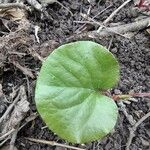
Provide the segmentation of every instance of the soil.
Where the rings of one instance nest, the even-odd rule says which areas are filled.
[[[20,52],[27,54],[20,57],[12,56],[7,52],[3,53],[0,51],[3,55],[4,63],[1,68],[4,67],[0,71],[0,83],[2,84],[3,92],[8,99],[13,87],[18,87],[22,84],[26,87],[28,99],[30,103],[30,110],[27,115],[28,117],[32,112],[36,112],[36,108],[34,100],[34,91],[36,78],[30,78],[21,71],[11,64],[12,60],[18,61],[24,66],[31,69],[32,73],[36,77],[41,66],[41,61],[25,51],[29,46],[33,46],[42,57],[46,57],[53,49],[64,43],[69,42],[68,38],[82,29],[83,24],[75,23],[75,21],[84,20],[80,13],[87,14],[90,5],[87,0],[80,1],[80,0],[64,0],[59,1],[70,10],[74,14],[73,16],[64,8],[57,4],[47,5],[47,12],[51,15],[52,19],[49,20],[43,17],[41,18],[39,12],[33,12],[27,17],[31,24],[38,25],[41,29],[38,34],[41,44],[35,43],[34,29],[30,28],[27,32],[29,32],[24,37],[30,36],[29,40],[25,40],[25,44],[20,45],[20,48],[17,44],[17,49],[14,50]],[[116,35],[112,37],[108,37],[103,39],[95,39],[93,40],[109,48],[112,53],[116,56],[120,64],[121,74],[119,85],[110,91],[112,94],[136,92],[149,92],[150,88],[150,35],[144,30],[136,32],[132,38],[127,38]],[[65,143],[67,142],[61,139],[47,128],[42,129],[45,125],[39,115],[36,119],[29,123],[19,131],[15,146],[20,150],[62,150],[65,148],[56,147],[38,143],[34,144],[25,139],[25,137],[30,137],[55,141],[61,143]],[[80,147],[92,150],[124,150],[128,140],[130,127],[132,127],[128,120],[121,110],[119,112],[118,122],[113,132],[102,140],[83,145],[75,145],[76,147]],[[150,118],[147,118],[138,128],[135,133],[135,136],[130,147],[131,150],[146,150],[150,149]],[[98,21],[104,21],[116,8],[122,4],[122,0],[111,0],[113,1],[106,0],[96,1],[92,0],[92,7],[90,17],[97,15],[101,11],[110,6],[110,7],[94,19]],[[130,104],[126,104],[126,109],[128,114],[132,115],[136,122],[150,110],[150,103],[149,98],[144,97],[142,98],[135,98],[138,102],[131,102]],[[111,22],[118,24],[119,23],[123,24],[132,22],[141,14],[137,12],[134,12],[134,4],[130,3],[117,14]],[[5,111],[9,103],[1,100],[0,103],[0,117]],[[91,31],[97,29],[98,26],[92,25],[85,25],[86,28],[81,32]],[[12,44],[14,41],[8,41]],[[77,38],[72,40],[78,40]]]

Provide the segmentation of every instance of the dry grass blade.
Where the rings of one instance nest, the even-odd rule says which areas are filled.
[[[133,137],[135,136],[134,133],[140,124],[144,121],[149,117],[150,117],[150,112],[148,113],[144,116],[136,123],[135,124],[130,130],[130,134],[128,140],[126,148],[126,150],[129,150],[130,148],[130,146],[132,142]]]
[[[86,149],[78,148],[76,147],[63,144],[57,143],[54,141],[50,141],[42,140],[31,138],[27,138],[25,139],[29,140],[33,142],[46,144],[54,146],[57,146],[71,149],[76,150],[84,150]]]

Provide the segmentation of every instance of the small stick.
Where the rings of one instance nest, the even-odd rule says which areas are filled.
[[[86,24],[92,24],[92,25],[96,23],[92,21],[93,22],[86,21],[88,22],[84,21],[86,22],[82,21],[73,21],[79,23],[83,23],[83,25],[75,31],[75,33],[79,33],[80,32],[81,33],[83,31],[79,31],[83,28],[86,27]],[[113,5],[110,5],[104,9],[97,14],[93,17],[91,18],[94,19],[102,13],[112,6]],[[96,24],[97,26],[97,23]]]
[[[110,51],[110,47],[111,48],[114,37],[112,36],[107,49]]]
[[[13,8],[17,8],[24,9],[28,11],[30,11],[29,7],[28,7],[22,3],[7,3],[3,4],[0,4],[0,9],[6,9],[10,8],[8,9]]]
[[[131,23],[123,25],[116,26],[107,28],[103,30],[99,33],[95,32],[97,31],[88,32],[86,35],[86,36],[94,38],[106,37],[112,35],[116,34],[114,33],[116,32],[120,34],[126,33],[129,32],[137,31],[145,28],[149,26],[150,17],[147,17],[149,18],[142,19],[138,21]]]
[[[72,21],[79,24],[87,24],[98,25],[99,23],[98,22],[88,21]]]
[[[35,49],[29,48],[28,49],[28,50],[30,54],[31,55],[35,58],[41,61],[41,62],[44,61],[44,58],[37,53]]]
[[[20,130],[30,122],[34,120],[34,118],[35,120],[38,115],[37,113],[34,113],[30,115],[30,116],[25,119],[25,123],[20,127],[19,126],[19,130]]]
[[[125,2],[114,11],[112,13],[103,23],[104,25],[108,23],[121,9],[131,1],[132,0],[126,0]],[[99,33],[102,29],[104,27],[100,26],[97,31]]]
[[[14,150],[14,146],[17,136],[17,134],[19,130],[19,125],[21,124],[18,124],[16,130],[13,132],[10,143],[10,147],[9,150]]]
[[[140,124],[144,121],[149,117],[150,117],[150,112],[148,113],[140,119],[139,120],[136,124],[135,122],[135,125],[130,129],[130,133],[129,138],[127,143],[126,150],[129,150],[130,148],[130,146],[132,142],[133,137],[135,136],[134,133]]]
[[[55,2],[68,11],[71,15],[72,17],[73,15],[73,13],[65,6],[57,0]]]
[[[90,31],[85,33],[77,34],[74,35],[68,38],[67,41],[69,41],[73,39],[85,38],[89,37],[88,38],[96,39],[99,38],[108,37],[116,34],[115,32],[119,33],[120,34],[124,34],[124,33],[137,31],[147,28],[149,25],[150,27],[149,23],[150,21],[150,17],[146,17],[148,18],[142,19],[141,20],[131,23],[122,25],[111,27],[107,27],[104,29],[99,33],[96,32],[98,31]]]
[[[4,139],[15,131],[14,127],[13,129],[12,129],[0,137],[0,141]]]
[[[50,0],[46,3],[49,4],[57,3],[58,4],[65,9],[71,14],[72,17],[73,15],[73,13],[65,6],[60,2],[57,0]],[[26,0],[29,1],[36,1],[34,0]],[[43,1],[43,3],[44,3],[44,2]]]
[[[10,105],[7,109],[6,111],[0,119],[0,125],[2,122],[7,116],[14,106],[19,100],[21,92],[22,92],[22,88],[21,88],[17,96],[13,102],[12,101],[12,105],[11,103]]]
[[[42,12],[42,6],[38,1],[34,0],[26,0],[28,4],[29,4],[34,8],[39,11]]]
[[[9,139],[9,137],[7,137],[7,138],[3,140],[0,144],[0,147],[6,143]]]
[[[91,18],[94,19],[105,11],[109,8],[113,6],[111,5],[110,5],[104,9],[97,14],[93,17]]]
[[[86,149],[79,148],[72,146],[67,145],[58,143],[54,141],[50,141],[42,140],[31,138],[24,138],[33,142],[46,144],[54,146],[57,146],[71,149],[78,150],[84,150]]]
[[[37,0],[26,0],[28,4],[29,4],[35,9],[40,12],[44,14],[47,19],[52,20],[53,20],[53,19],[43,7]]]
[[[110,29],[108,28],[104,25],[101,23],[97,22],[93,19],[89,17],[86,17],[86,15],[81,13],[81,16],[89,20],[90,21],[97,23],[99,24],[97,25],[99,25],[108,30]],[[125,36],[115,31],[111,30],[111,32],[115,32],[114,33],[119,35],[125,37]]]
[[[15,129],[14,128],[9,131],[7,133],[1,136],[0,138],[0,141],[2,141],[0,144],[0,147],[7,141],[10,139],[9,135],[11,135],[13,132],[15,132]],[[26,122],[21,127],[19,127],[18,131],[19,131],[30,122],[33,121],[38,115],[36,113],[31,114],[30,116],[26,118]],[[8,136],[8,137],[7,136]],[[7,137],[7,138],[6,137]],[[6,138],[6,139],[5,139]],[[3,141],[2,140],[3,140]]]
[[[31,70],[27,68],[20,65],[18,62],[12,61],[11,63],[17,68],[23,72],[23,74],[27,75],[28,76],[33,79],[35,78],[35,77],[31,71],[29,71]]]
[[[90,5],[88,11],[87,12],[87,16],[89,16],[91,12],[92,6],[93,5]]]

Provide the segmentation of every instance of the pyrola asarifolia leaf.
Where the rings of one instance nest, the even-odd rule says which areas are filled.
[[[36,86],[35,99],[38,111],[45,122],[50,129],[62,138],[70,142],[75,143],[85,143],[99,139],[103,138],[106,135],[113,129],[116,123],[117,119],[118,112],[117,107],[114,101],[110,98],[104,95],[103,96],[103,91],[108,89],[114,86],[117,82],[119,78],[119,66],[117,61],[113,55],[104,47],[96,43],[89,41],[78,41],[61,46],[52,52],[43,64],[37,82]]]

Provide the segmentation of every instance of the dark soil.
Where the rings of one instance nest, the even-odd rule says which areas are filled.
[[[121,72],[121,76],[119,84],[111,92],[116,94],[120,93],[139,92],[148,92],[150,89],[150,37],[145,30],[137,33],[130,39],[119,36],[116,36],[103,39],[95,39],[95,41],[107,47],[110,47],[110,51],[117,57],[120,64]],[[40,18],[39,12],[34,12],[27,17],[33,25],[37,25],[41,27],[41,31],[39,32],[39,36],[42,47],[34,41],[34,33],[32,29],[28,32],[31,38],[25,45],[22,46],[17,49],[23,52],[27,45],[33,45],[34,47],[38,47],[38,53],[43,57],[47,56],[53,49],[64,43],[68,42],[68,38],[75,33],[80,31],[82,24],[75,23],[74,21],[84,20],[79,13],[84,13],[86,14],[90,5],[86,0],[81,1],[79,0],[69,1],[61,0],[62,4],[66,6],[74,14],[72,17],[68,11],[57,4],[48,5],[47,9],[53,20],[48,20],[45,18]],[[16,147],[20,150],[64,150],[62,148],[40,144],[34,144],[23,137],[33,137],[33,138],[50,140],[62,143],[67,143],[58,137],[47,128],[42,129],[45,125],[41,118],[37,117],[35,120],[28,124],[19,131],[16,143]],[[31,112],[36,112],[36,109],[34,101],[34,91],[36,79],[32,79],[26,76],[12,65],[7,59],[9,54],[5,53],[5,63],[0,73],[0,82],[2,85],[4,94],[8,97],[12,91],[12,87],[16,86],[25,85],[27,90],[28,100],[30,103],[30,111],[27,116],[29,116]],[[113,132],[102,140],[87,144],[85,146],[79,145],[74,146],[85,148],[91,150],[124,150],[126,146],[129,135],[129,129],[131,126],[124,114],[120,110],[119,115],[118,122]],[[150,117],[139,126],[139,127],[135,133],[135,136],[130,147],[131,150],[146,150],[150,149],[150,144],[148,144],[150,139]],[[102,0],[99,2],[97,1],[93,2],[90,17],[97,15],[101,11],[110,6],[109,8],[94,19],[98,21],[104,21],[110,14],[115,9],[122,4],[122,0]],[[136,121],[150,111],[150,102],[149,98],[136,98],[139,102],[132,102],[126,105],[127,111]],[[115,23],[128,23],[132,21],[141,14],[133,12],[134,5],[131,3],[120,11],[114,18],[112,22]],[[41,66],[41,62],[28,53],[26,56],[19,58],[20,63],[31,69],[34,75],[36,76]],[[0,117],[3,114],[9,104],[3,101],[0,101]],[[82,32],[90,31],[98,28],[97,26],[89,25],[85,25],[85,29]],[[50,43],[47,47],[46,43]],[[19,59],[13,57],[14,60]]]

